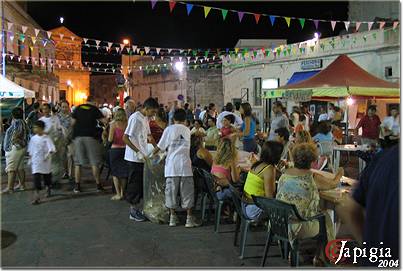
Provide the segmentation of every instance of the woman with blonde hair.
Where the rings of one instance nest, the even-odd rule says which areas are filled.
[[[223,138],[218,145],[216,154],[214,158],[212,167],[211,172],[215,178],[216,182],[216,186],[217,196],[219,200],[223,200],[231,196],[230,191],[228,187],[229,183],[234,182],[238,182],[240,178],[240,171],[237,165],[238,159],[238,153],[234,143],[231,139],[227,138]]]
[[[110,124],[109,136],[108,137],[108,142],[111,146],[109,157],[110,161],[111,171],[116,192],[116,195],[111,198],[111,200],[122,200],[126,183],[128,176],[128,166],[124,158],[125,154],[125,144],[123,141],[123,136],[126,129],[128,120],[127,119],[126,111],[123,109],[118,109],[114,114],[113,120]]]

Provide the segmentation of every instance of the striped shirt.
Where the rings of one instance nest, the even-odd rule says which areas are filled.
[[[29,137],[28,127],[24,120],[20,119],[13,119],[11,123],[11,125],[7,130],[5,134],[4,143],[4,151],[9,153],[12,149],[13,144],[14,145],[18,148],[22,148],[26,147],[28,143]]]

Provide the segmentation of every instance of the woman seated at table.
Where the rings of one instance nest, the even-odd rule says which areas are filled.
[[[281,155],[283,151],[283,146],[281,143],[273,141],[268,141],[263,144],[260,159],[253,164],[248,174],[244,187],[244,191],[243,198],[248,204],[243,203],[243,207],[248,218],[256,221],[262,218],[263,211],[253,203],[251,195],[272,198],[275,196],[275,190],[276,166],[280,160]]]
[[[199,136],[193,135],[191,136],[191,140],[190,157],[192,162],[192,166],[206,170],[208,172],[210,172],[213,161],[212,155],[210,153],[203,145],[203,138]]]
[[[235,143],[230,138],[224,138],[219,142],[211,170],[212,175],[214,176],[216,181],[215,185],[217,193],[216,193],[219,200],[227,199],[231,197],[231,193],[228,187],[230,182],[238,182],[240,178],[240,171],[238,165],[238,153],[235,147]]]
[[[320,174],[314,173],[310,170],[312,162],[316,161],[318,157],[318,151],[315,144],[303,143],[295,146],[292,152],[294,163],[294,167],[286,170],[284,174],[279,178],[276,199],[295,205],[299,213],[303,217],[308,218],[316,215],[320,213],[319,204],[319,190],[327,190],[335,188],[339,183],[340,179],[344,173],[341,167],[333,179],[327,178]],[[293,224],[289,234],[291,243],[296,239],[313,237],[319,233],[319,221],[313,221]],[[335,236],[332,220],[327,212],[325,212],[327,237],[328,241],[334,240]],[[314,260],[315,265],[325,262],[324,254],[324,247],[319,247]]]
[[[332,130],[331,124],[329,122],[325,121],[319,123],[317,133],[313,138],[314,142],[320,143],[321,142],[332,142],[333,140],[333,136],[331,132]]]

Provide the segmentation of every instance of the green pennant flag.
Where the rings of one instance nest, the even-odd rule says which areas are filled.
[[[291,19],[290,17],[284,17],[284,18],[286,22],[288,27],[290,27],[290,23]]]
[[[193,57],[194,56],[198,55],[197,54],[197,51],[196,50],[192,50]]]
[[[206,50],[204,55],[206,56],[204,57],[208,57],[209,51],[210,50]]]
[[[287,51],[290,56],[291,50],[291,48],[288,48]]]
[[[302,52],[303,54],[303,49],[305,49],[301,47],[299,49],[301,54]]]
[[[310,46],[311,51],[314,52],[314,48],[316,48],[314,46]]]
[[[287,55],[287,51],[285,50],[283,50],[283,55],[286,56]]]
[[[299,18],[299,21],[301,25],[302,29],[304,28],[305,20],[304,18]]]
[[[281,51],[281,48],[277,48],[276,52],[277,50],[277,55],[280,55]]]
[[[258,56],[257,55],[257,52],[255,50],[253,53],[254,57]]]
[[[221,10],[223,18],[224,22],[228,13],[228,10],[222,9]]]
[[[269,56],[271,51],[270,50],[266,50],[266,56],[268,57]]]

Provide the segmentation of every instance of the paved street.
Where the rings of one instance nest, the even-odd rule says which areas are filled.
[[[37,206],[30,205],[31,191],[17,192],[12,195],[2,195],[2,230],[10,232],[16,235],[16,241],[2,250],[2,267],[120,267],[156,267],[160,266],[183,267],[226,267],[259,266],[266,234],[263,229],[256,229],[248,235],[248,244],[244,261],[238,258],[239,248],[233,246],[233,236],[234,224],[226,224],[221,226],[220,233],[214,234],[212,222],[200,228],[188,229],[182,225],[175,228],[170,228],[166,225],[159,225],[148,222],[137,223],[128,219],[128,204],[123,201],[118,202],[110,200],[111,194],[111,183],[107,183],[108,192],[101,194],[95,193],[95,184],[87,177],[83,184],[84,193],[77,195],[72,194],[69,184],[62,185],[61,189],[55,191],[54,196]],[[270,257],[267,261],[267,266],[287,266],[287,261],[281,259],[278,247],[271,247]],[[313,253],[314,245],[308,243],[305,249]],[[28,187],[32,187],[31,176],[28,176]],[[5,186],[6,175],[2,175],[2,185]],[[183,212],[180,220],[184,224],[185,216]],[[196,215],[200,217],[198,211]]]

